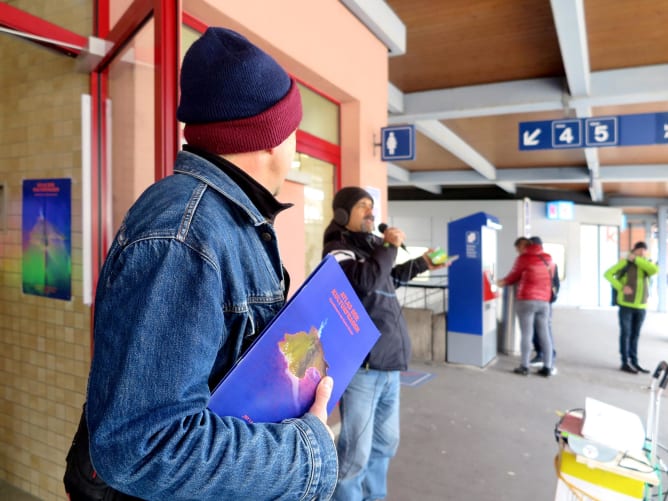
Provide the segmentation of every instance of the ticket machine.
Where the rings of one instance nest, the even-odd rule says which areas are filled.
[[[497,232],[502,228],[496,217],[483,212],[479,212],[448,223],[448,252],[450,256],[458,255],[459,259],[451,265],[448,272],[447,354],[446,361],[484,367],[497,356],[497,311],[498,293],[495,283],[497,276]]]

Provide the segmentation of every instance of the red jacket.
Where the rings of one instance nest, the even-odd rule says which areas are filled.
[[[527,246],[524,252],[517,257],[510,272],[502,279],[506,285],[512,285],[517,283],[516,296],[517,300],[531,300],[550,301],[551,295],[551,286],[552,282],[551,271],[554,267],[550,255],[543,252],[542,246],[536,244]]]

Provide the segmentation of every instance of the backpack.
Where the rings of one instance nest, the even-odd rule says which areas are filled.
[[[558,275],[558,270],[556,264],[554,266],[554,273],[552,272],[546,259],[544,259],[542,255],[537,256],[543,261],[548,269],[550,275],[551,281],[551,292],[550,303],[554,303],[557,300],[560,287],[560,283]]]
[[[626,265],[621,269],[614,274],[614,276],[617,280],[621,280],[626,274],[631,263],[631,262],[627,261]],[[611,306],[617,306],[618,304],[617,298],[618,292],[612,285],[611,288]]]
[[[84,408],[81,418],[66,459],[66,469],[63,480],[69,501],[127,501],[140,499],[122,493],[112,488],[101,478],[97,474],[91,462],[89,451],[89,438]]]

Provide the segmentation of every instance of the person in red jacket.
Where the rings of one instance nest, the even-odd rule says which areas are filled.
[[[550,271],[552,267],[552,261],[551,256],[543,251],[541,246],[517,239],[514,245],[518,248],[524,245],[524,252],[520,253],[516,259],[510,272],[496,284],[500,287],[516,284],[516,312],[520,323],[521,339],[521,365],[513,370],[516,374],[528,375],[532,344],[532,337],[535,329],[544,354],[543,366],[538,373],[546,378],[552,375],[552,358],[553,351],[548,329],[548,319],[551,294],[552,277]]]
[[[553,262],[550,270],[552,278],[552,294],[550,302],[548,318],[548,334],[552,343],[553,353],[552,365],[553,369],[553,375],[557,374],[556,361],[556,350],[552,328],[552,305],[555,301],[560,288],[560,282],[558,269],[556,263]],[[535,353],[535,357],[531,359],[530,364],[531,367],[539,367],[543,365],[543,350],[535,330],[532,340]],[[532,243],[538,245],[542,248],[543,244],[542,239],[536,235],[529,238],[531,244]],[[541,251],[541,255],[545,252]],[[545,263],[547,267],[547,259]]]

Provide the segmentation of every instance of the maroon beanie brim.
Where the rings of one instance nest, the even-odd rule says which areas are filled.
[[[197,124],[189,123],[184,126],[184,136],[188,144],[216,154],[228,154],[258,151],[278,146],[290,136],[298,127],[302,118],[302,107],[300,94],[296,81],[291,78],[291,86],[285,97],[269,108],[257,115],[241,119]]]

